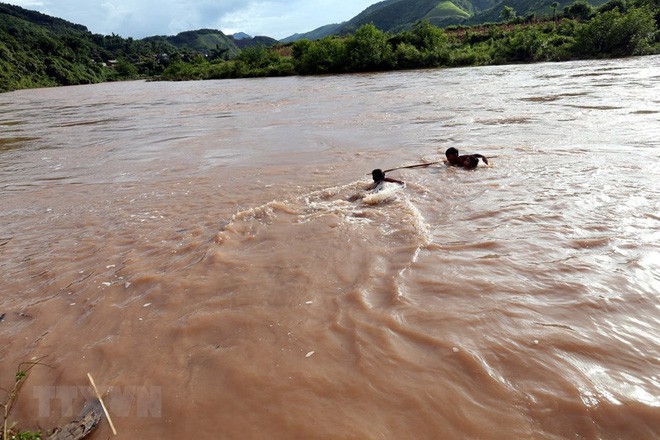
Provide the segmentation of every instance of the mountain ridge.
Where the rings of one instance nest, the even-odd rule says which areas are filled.
[[[442,27],[453,25],[472,25],[490,22],[501,22],[500,13],[505,6],[511,6],[518,16],[528,16],[532,14],[539,16],[549,16],[553,14],[552,4],[556,0],[384,0],[368,7],[353,18],[336,25],[325,25],[305,33],[298,33],[285,38],[279,41],[286,43],[306,39],[314,40],[333,35],[344,35],[353,33],[356,29],[365,24],[373,24],[382,31],[394,33],[411,29],[415,23],[425,20],[435,26]],[[557,0],[557,10],[561,11],[565,7],[572,5],[577,0]],[[589,0],[588,3],[593,6],[599,6],[608,0]]]

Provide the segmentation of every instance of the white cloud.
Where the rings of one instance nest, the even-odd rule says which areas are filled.
[[[14,0],[16,1],[11,1],[8,3],[28,9],[35,9],[39,8],[44,7],[44,3],[43,1],[35,0]]]
[[[219,29],[228,34],[240,31],[253,35],[265,35],[277,38],[283,38],[292,34],[306,32],[327,24],[349,20],[376,0],[289,0],[92,0],[3,0],[22,7],[35,10],[85,26],[92,32],[108,35],[113,33],[126,37],[142,38],[153,35],[173,35],[182,31],[206,28]]]

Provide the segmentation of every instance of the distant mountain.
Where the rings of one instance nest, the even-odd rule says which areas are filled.
[[[238,32],[230,36],[231,37],[235,40],[240,40],[253,38],[251,36],[247,34],[242,32]]]
[[[470,0],[446,0],[442,1],[434,0],[387,0],[371,6],[346,23],[335,32],[342,34],[353,33],[356,29],[365,24],[372,23],[381,30],[389,32],[397,32],[411,28],[417,22],[421,20],[427,20],[432,24],[438,26],[446,26],[452,24],[459,24],[474,13],[475,9]]]
[[[460,24],[473,15],[478,10],[470,0],[386,0],[370,6],[353,18],[343,23],[323,26],[307,33],[295,34],[280,41],[285,42],[295,41],[301,39],[317,39],[332,35],[343,35],[353,33],[356,29],[365,24],[371,23],[381,30],[388,32],[397,32],[410,28],[417,22],[421,20],[427,20],[432,24],[438,26],[445,26],[453,24]],[[482,7],[492,7],[497,0],[475,0]]]
[[[412,28],[415,23],[421,20],[425,20],[438,27],[445,27],[450,25],[473,24],[502,21],[499,15],[505,5],[513,8],[519,16],[526,16],[530,14],[552,16],[553,10],[551,5],[555,0],[385,0],[370,6],[353,18],[343,23],[326,25],[309,32],[292,35],[280,41],[290,42],[302,39],[318,39],[331,35],[343,35],[353,33],[356,29],[365,24],[372,23],[382,31],[395,33]],[[557,10],[562,11],[564,7],[573,4],[575,0],[557,0],[559,4]],[[589,0],[592,5],[597,6],[606,2],[606,0]]]
[[[235,34],[233,37],[233,42],[239,49],[243,49],[247,47],[252,47],[256,46],[269,47],[279,42],[277,40],[271,37],[263,36],[259,36],[236,39]]]
[[[313,40],[319,39],[332,34],[340,27],[346,22],[343,23],[326,25],[306,33],[297,33],[285,38],[279,41],[285,43],[293,42],[304,39]]]
[[[174,36],[153,36],[142,39],[143,41],[150,42],[163,42],[168,43],[179,49],[188,49],[206,54],[212,51],[219,51],[225,54],[225,57],[235,57],[240,51],[234,40],[218,30],[210,29],[201,29],[199,30],[182,32]]]
[[[233,58],[238,55],[241,49],[248,47],[259,46],[269,47],[279,42],[272,38],[264,36],[252,37],[244,33],[240,33],[229,36],[225,35],[222,31],[211,29],[201,29],[199,30],[182,32],[174,36],[155,36],[144,38],[143,41],[152,42],[165,42],[170,44],[179,49],[188,49],[206,54],[214,53],[222,53],[224,58]]]

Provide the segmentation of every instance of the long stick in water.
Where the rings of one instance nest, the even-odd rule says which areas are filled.
[[[88,371],[87,375],[100,403],[103,410],[112,430],[113,433],[116,437],[117,433],[117,432],[111,419],[108,411],[100,395],[92,377],[90,373]]]
[[[444,162],[444,159],[443,161],[439,161],[427,163],[422,163],[413,165],[397,167],[391,169],[383,170],[383,172],[388,172],[401,169],[408,169],[412,168],[423,167],[432,165],[439,164]],[[488,159],[500,157],[498,156],[489,156]]]
[[[424,163],[406,166],[403,166],[385,170],[382,171],[384,172],[388,172],[401,169],[407,169],[421,167],[442,163],[442,161],[438,161],[436,162]]]
[[[427,163],[423,163],[412,165],[397,167],[385,170],[382,171],[384,172],[388,172],[403,169],[408,169],[422,167],[438,164],[444,162],[444,159],[443,161],[439,161]],[[492,156],[488,158],[496,158],[499,156]]]

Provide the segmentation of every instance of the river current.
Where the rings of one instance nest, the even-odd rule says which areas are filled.
[[[86,373],[92,374],[106,402],[120,438],[169,439],[660,439],[660,56],[617,60],[411,71],[355,75],[190,82],[128,82],[10,92],[0,96],[0,387],[10,389],[20,362],[38,359],[10,418],[26,429],[50,429],[72,420],[91,393]],[[442,164],[447,147],[488,156],[490,165],[467,171]],[[370,171],[429,162],[432,166],[387,172],[407,185],[369,193]],[[111,430],[105,421],[90,438],[109,438]]]

